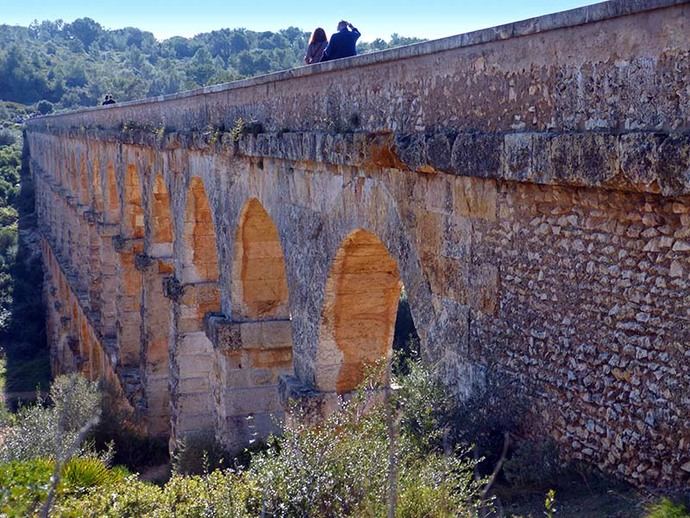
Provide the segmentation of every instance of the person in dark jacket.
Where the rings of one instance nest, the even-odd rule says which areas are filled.
[[[350,23],[345,21],[339,21],[337,28],[338,32],[332,35],[329,43],[325,50],[321,61],[327,61],[356,55],[356,41],[361,35],[359,31]]]
[[[322,59],[325,50],[328,44],[328,41],[324,29],[319,27],[315,29],[310,39],[306,54],[304,58],[305,64],[312,64],[319,63]]]
[[[107,94],[105,97],[104,102],[103,100],[102,105],[108,105],[115,104],[116,102],[110,94]]]

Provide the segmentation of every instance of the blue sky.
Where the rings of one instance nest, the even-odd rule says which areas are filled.
[[[335,0],[303,0],[299,1],[279,0],[117,0],[88,1],[84,0],[0,0],[0,23],[27,25],[33,20],[58,19],[69,21],[79,17],[88,16],[110,29],[132,26],[153,32],[159,40],[175,35],[188,36],[216,29],[242,27],[254,30],[275,30],[293,25],[309,31],[318,26],[323,26],[329,33],[334,31],[337,21],[342,18],[352,22],[359,28],[366,42],[381,36],[386,39],[394,32],[406,36],[437,38],[594,3],[593,0]]]

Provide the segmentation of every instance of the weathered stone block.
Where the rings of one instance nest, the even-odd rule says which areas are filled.
[[[514,134],[509,134],[504,137],[504,151],[502,155],[502,176],[507,179],[514,180],[524,180],[533,176],[532,161],[532,142],[533,136],[529,133],[518,133]]]
[[[663,195],[671,195],[686,194],[690,193],[690,135],[681,133],[672,133],[658,146],[659,162],[659,181]]]
[[[453,200],[454,214],[465,217],[486,219],[493,222],[497,216],[497,189],[495,180],[464,177],[458,177],[453,184]]]
[[[216,349],[223,350],[236,350],[242,348],[241,329],[240,324],[232,322],[224,316],[210,315],[205,318],[205,333]]]
[[[500,135],[479,133],[459,133],[453,144],[451,157],[452,171],[456,174],[469,177],[490,178],[497,178],[501,170],[501,159],[503,152],[503,139]]]
[[[630,133],[619,136],[619,145],[620,165],[623,175],[634,185],[649,186],[659,178],[659,147],[664,139],[663,135],[656,133]]]

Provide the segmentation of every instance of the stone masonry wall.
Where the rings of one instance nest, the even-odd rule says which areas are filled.
[[[172,437],[211,432],[235,450],[274,430],[288,399],[327,405],[348,389],[373,351],[390,354],[389,323],[399,280],[405,286],[425,357],[441,379],[463,397],[471,394],[493,373],[517,379],[531,410],[531,433],[552,436],[570,457],[585,460],[639,484],[687,485],[690,475],[690,285],[690,2],[651,0],[607,3],[429,43],[166,97],[31,120],[28,131],[47,272],[71,272],[45,295],[56,310],[48,313],[57,369],[80,368],[83,351],[101,347],[105,364],[121,384],[124,395],[152,433]],[[81,332],[68,328],[81,312]],[[329,92],[315,102],[312,91]]]

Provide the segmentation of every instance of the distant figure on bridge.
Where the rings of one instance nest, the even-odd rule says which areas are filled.
[[[116,102],[110,94],[106,94],[103,103],[102,101],[102,105],[108,105],[115,104]]]
[[[303,61],[307,64],[315,64],[321,61],[325,50],[328,45],[327,37],[324,29],[319,27],[315,29],[310,39],[306,54]]]
[[[356,41],[361,35],[359,31],[350,23],[345,21],[339,21],[337,28],[338,32],[332,35],[329,43],[325,50],[321,61],[326,61],[353,56],[357,55],[356,48]]]

